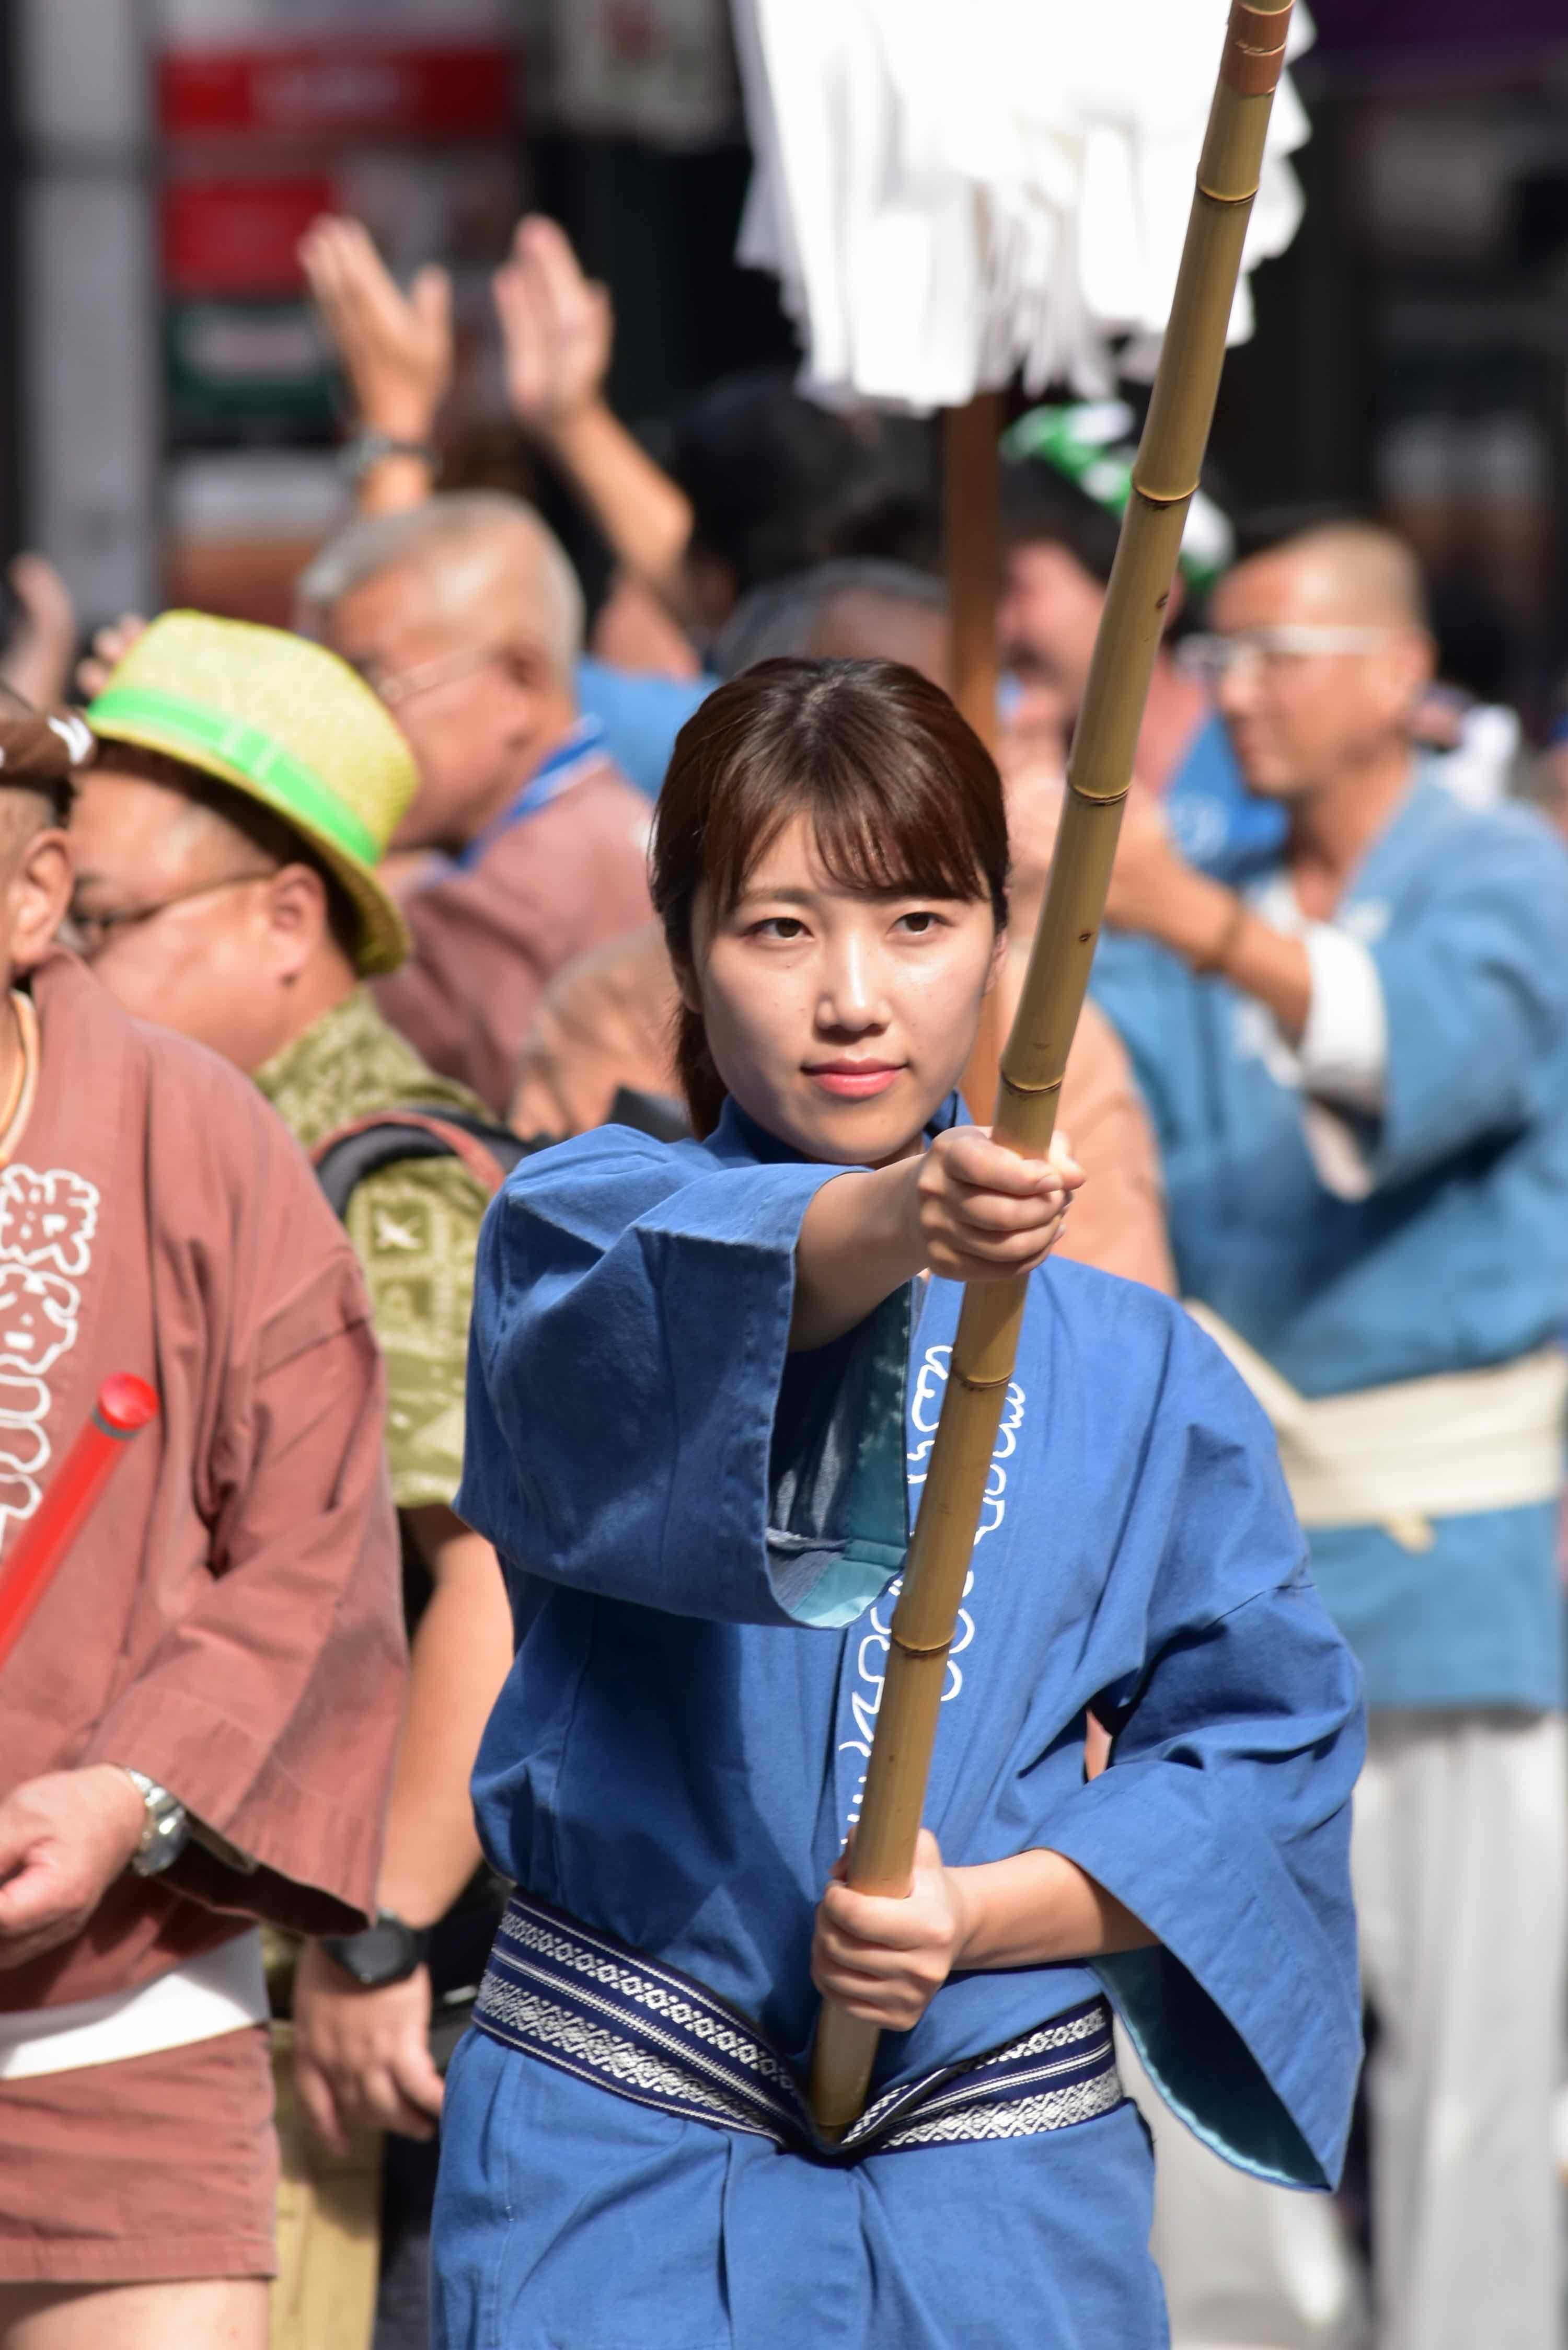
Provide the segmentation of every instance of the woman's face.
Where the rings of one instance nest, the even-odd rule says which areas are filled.
[[[680,974],[683,998],[702,1013],[710,1051],[729,1093],[760,1125],[811,1159],[844,1164],[882,1165],[916,1149],[928,1119],[959,1080],[975,1040],[982,1000],[993,983],[1005,946],[988,901],[908,894],[869,895],[842,888],[824,870],[806,816],[794,817],[754,867],[737,905],[715,922],[700,890],[693,920],[693,964]]]

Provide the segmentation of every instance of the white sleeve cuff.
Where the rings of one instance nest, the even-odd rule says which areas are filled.
[[[1377,968],[1368,947],[1342,930],[1322,922],[1312,924],[1303,934],[1311,969],[1311,1007],[1298,1050],[1303,1092],[1319,1101],[1367,1117],[1379,1118],[1385,1107],[1387,1047],[1386,1014]]]

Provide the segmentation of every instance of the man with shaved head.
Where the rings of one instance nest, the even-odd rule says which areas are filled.
[[[578,713],[574,676],[584,626],[581,591],[562,547],[530,506],[496,492],[441,494],[409,511],[355,522],[320,551],[299,584],[302,624],[357,668],[393,712],[416,755],[421,785],[393,839],[393,851],[417,852],[405,869],[402,899],[413,951],[377,990],[383,1011],[432,1066],[504,1110],[519,1046],[544,983],[569,957],[647,919],[646,802],[606,757],[598,727]]]
[[[1545,2350],[1558,2340],[1558,2191],[1549,2127],[1561,2031],[1568,1840],[1555,1519],[1561,1476],[1568,1271],[1568,858],[1532,812],[1462,807],[1412,748],[1412,716],[1432,664],[1420,577],[1411,553],[1386,530],[1345,525],[1299,535],[1239,565],[1219,587],[1204,654],[1246,784],[1286,814],[1283,854],[1241,894],[1184,864],[1147,803],[1129,807],[1096,985],[1132,1051],[1163,1144],[1173,1246],[1183,1289],[1271,1413],[1318,1585],[1361,1659],[1371,1715],[1368,1762],[1356,1799],[1355,1871],[1366,1993],[1380,2028],[1368,2072],[1379,2350]],[[1256,2182],[1195,2174],[1174,2130],[1160,2138],[1177,2341],[1228,2338],[1217,2310],[1248,2310],[1246,2340],[1272,2345],[1338,2343],[1321,2246],[1303,2245],[1300,2210]]]

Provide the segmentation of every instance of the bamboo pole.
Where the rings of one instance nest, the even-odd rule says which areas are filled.
[[[1002,1065],[994,1128],[998,1139],[1032,1158],[1048,1152],[1062,1076],[1088,980],[1143,712],[1186,520],[1210,431],[1249,213],[1258,182],[1272,94],[1282,68],[1292,0],[1233,0],[1174,298],[1070,760],[1066,799],[1044,911]],[[895,1898],[908,1894],[947,1664],[1020,1330],[1027,1284],[1023,1279],[967,1287],[942,1409],[899,1597],[848,1881],[858,1889]],[[819,2018],[812,2084],[813,2107],[825,2136],[838,2137],[863,2110],[878,2033],[830,2004]]]
[[[948,586],[952,698],[971,727],[993,754],[997,745],[997,697],[999,672],[996,618],[1001,578],[1000,508],[1000,440],[1005,406],[1000,391],[979,391],[966,404],[945,411],[943,423],[944,546]],[[996,1095],[1002,1042],[994,990],[983,1003],[980,1026],[962,1081],[963,1095],[978,1117]]]

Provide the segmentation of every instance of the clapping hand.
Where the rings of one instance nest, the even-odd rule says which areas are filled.
[[[76,678],[78,691],[83,701],[90,701],[104,690],[111,674],[151,624],[145,616],[136,613],[126,613],[95,631],[89,650],[78,664]]]
[[[431,264],[418,270],[405,296],[380,258],[367,229],[353,218],[324,215],[313,222],[301,242],[298,256],[319,315],[353,390],[360,423],[400,442],[428,442],[437,413],[452,385],[454,362],[451,282],[446,270]]]
[[[0,680],[36,709],[46,709],[64,701],[77,638],[77,619],[69,589],[57,568],[41,554],[26,550],[13,559],[6,574],[17,605],[17,625],[0,661]]]
[[[566,235],[555,221],[533,213],[517,224],[510,258],[493,276],[493,295],[503,337],[506,386],[513,414],[524,430],[548,442],[601,400],[613,348],[613,314],[607,288],[586,277]]]

